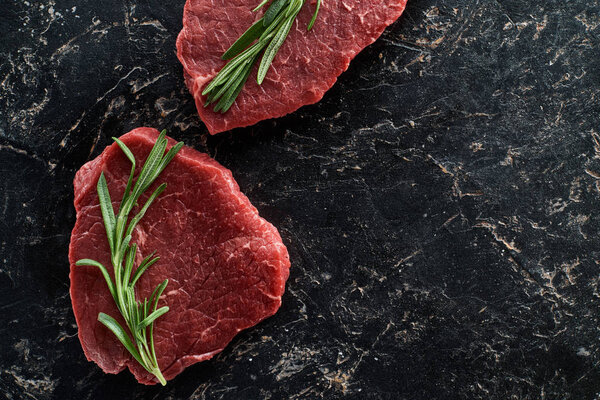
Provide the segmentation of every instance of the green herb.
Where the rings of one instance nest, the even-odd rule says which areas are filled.
[[[153,202],[166,188],[166,182],[158,186],[135,216],[128,223],[129,215],[140,197],[152,184],[184,144],[179,142],[164,154],[168,142],[163,129],[147,158],[135,183],[133,181],[136,164],[134,156],[128,147],[117,138],[113,138],[132,164],[130,176],[116,216],[115,215],[105,176],[101,173],[97,186],[99,202],[110,249],[114,276],[114,282],[105,266],[95,260],[83,259],[77,261],[76,265],[87,265],[99,268],[108,286],[110,292],[131,334],[132,338],[114,318],[104,313],[99,313],[98,320],[114,333],[121,343],[146,370],[156,376],[162,385],[167,384],[158,366],[153,337],[153,329],[154,321],[170,309],[166,306],[157,309],[159,299],[168,284],[168,278],[157,286],[150,297],[140,301],[136,300],[135,284],[144,272],[153,264],[158,261],[160,257],[154,257],[155,252],[145,257],[134,271],[133,267],[138,245],[131,243],[133,230]]]
[[[216,103],[213,108],[215,112],[226,112],[234,102],[245,84],[255,63],[262,57],[258,69],[257,81],[259,85],[263,82],[270,66],[278,51],[286,39],[298,14],[306,0],[273,0],[262,18],[255,23],[223,54],[222,59],[229,61],[203,90],[202,95],[208,95],[204,107]],[[321,0],[317,0],[316,8],[312,18],[306,29],[310,31],[314,25],[320,8]],[[252,11],[257,11],[267,4],[270,0],[264,0]]]

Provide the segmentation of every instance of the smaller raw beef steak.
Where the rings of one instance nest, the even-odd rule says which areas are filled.
[[[255,67],[239,96],[231,108],[224,114],[212,112],[212,107],[204,107],[205,99],[200,93],[226,63],[220,57],[239,37],[248,28],[261,17],[263,12],[251,12],[261,0],[187,0],[184,10],[183,27],[177,39],[177,55],[183,66],[186,84],[193,96],[200,116],[211,134],[254,124],[262,120],[283,116],[305,105],[318,102],[335,83],[338,76],[348,68],[350,62],[359,52],[378,38],[387,26],[391,24],[402,14],[407,0],[323,0],[315,25],[311,31],[306,31],[315,9],[316,1],[306,0],[287,38],[274,59],[263,83],[259,86],[256,81],[257,72]]]
[[[132,241],[139,245],[137,264],[155,249],[160,260],[148,269],[136,285],[139,298],[149,297],[154,287],[168,277],[169,283],[158,304],[170,306],[170,311],[155,321],[154,337],[159,366],[166,379],[171,379],[190,365],[210,358],[224,349],[237,333],[274,314],[280,306],[290,266],[288,254],[276,228],[259,216],[257,210],[241,192],[230,171],[205,154],[184,146],[154,183],[139,200],[141,206],[160,183],[167,182],[167,188],[154,202],[135,230]],[[77,221],[72,233],[69,255],[72,304],[79,330],[79,338],[87,358],[94,361],[107,373],[117,373],[128,367],[140,383],[155,384],[156,380],[135,361],[111,332],[97,320],[99,311],[114,317],[125,326],[99,270],[94,267],[76,266],[75,262],[82,258],[92,258],[104,264],[112,272],[109,249],[98,200],[96,188],[100,173],[104,171],[115,210],[123,195],[131,165],[116,143],[105,149],[101,155],[86,164],[77,172],[74,181]],[[143,164],[158,135],[158,130],[139,127],[119,138],[132,150],[139,168]],[[176,142],[169,138],[169,148]]]

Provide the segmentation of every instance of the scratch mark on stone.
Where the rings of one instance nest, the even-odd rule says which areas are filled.
[[[512,251],[517,253],[521,253],[521,249],[520,251],[511,240],[511,242],[501,236],[497,231],[497,226],[485,221],[482,221],[473,226],[476,228],[483,228],[488,230],[492,234],[494,238],[498,243],[502,244],[505,249],[509,251]]]

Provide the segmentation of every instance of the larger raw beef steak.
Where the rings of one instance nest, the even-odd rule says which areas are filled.
[[[208,359],[224,349],[237,333],[274,314],[280,306],[290,265],[287,251],[276,228],[259,216],[257,210],[241,192],[230,171],[205,154],[184,146],[138,203],[143,205],[156,186],[163,182],[167,182],[167,188],[152,205],[135,230],[132,242],[139,244],[138,260],[155,250],[160,258],[142,277],[136,286],[140,298],[149,297],[153,288],[168,277],[169,283],[158,304],[170,306],[170,311],[156,321],[154,333],[158,363],[166,379],[171,379],[191,364]],[[84,165],[77,173],[74,180],[77,221],[72,233],[69,255],[72,304],[79,330],[79,337],[87,359],[95,361],[106,373],[117,373],[128,367],[140,383],[153,384],[157,381],[133,359],[110,331],[97,320],[99,311],[112,316],[124,325],[100,272],[96,267],[76,266],[75,262],[82,258],[92,258],[104,264],[112,272],[109,249],[100,211],[96,188],[100,173],[104,171],[115,209],[122,197],[131,165],[116,143],[105,149],[100,156]],[[138,127],[120,138],[133,151],[138,167],[143,164],[158,135],[158,130]],[[169,147],[175,143],[169,138]]]

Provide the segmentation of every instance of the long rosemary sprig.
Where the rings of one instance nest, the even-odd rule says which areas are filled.
[[[225,113],[233,104],[246,82],[253,66],[263,54],[258,68],[257,83],[261,85],[275,56],[286,39],[295,20],[306,0],[273,0],[262,18],[255,23],[223,54],[222,59],[229,61],[203,90],[202,94],[207,96],[205,107],[215,103],[213,111]],[[316,8],[312,18],[306,29],[310,31],[314,25],[321,5],[321,0],[317,0]],[[270,0],[264,0],[252,11],[257,11],[267,4]]]
[[[154,321],[170,309],[166,306],[157,309],[159,299],[168,284],[168,278],[157,286],[150,297],[140,301],[136,299],[135,285],[143,273],[153,264],[158,261],[160,257],[154,257],[155,251],[144,258],[134,272],[133,267],[138,245],[131,243],[133,230],[153,202],[166,188],[166,182],[158,186],[135,216],[129,220],[129,215],[140,197],[152,184],[184,144],[179,142],[164,155],[168,142],[163,129],[147,158],[135,183],[133,182],[136,163],[133,154],[127,146],[117,138],[113,138],[132,164],[129,179],[116,216],[115,215],[105,176],[101,173],[97,186],[99,201],[111,254],[111,262],[114,274],[114,282],[105,266],[96,260],[82,259],[77,261],[76,265],[87,265],[99,268],[107,284],[109,290],[126,324],[131,336],[126,331],[113,317],[101,312],[98,316],[98,320],[114,333],[121,343],[146,370],[156,376],[161,384],[165,385],[166,381],[158,365],[153,338],[153,329]]]

